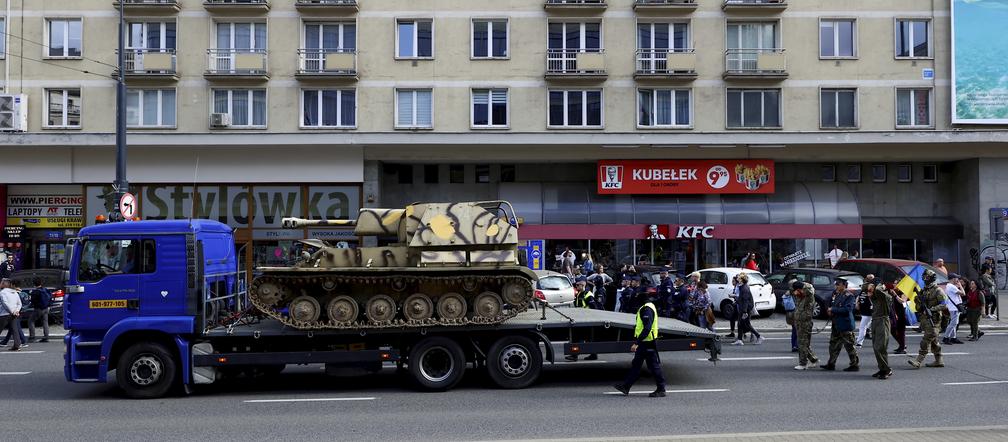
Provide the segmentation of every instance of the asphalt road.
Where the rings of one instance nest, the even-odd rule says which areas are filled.
[[[704,352],[664,353],[663,361],[670,392],[668,398],[652,399],[641,393],[625,397],[609,394],[628,369],[630,355],[603,356],[601,361],[549,365],[538,385],[522,390],[492,390],[485,375],[470,369],[460,387],[447,393],[421,393],[410,390],[408,381],[390,368],[375,376],[348,378],[325,377],[318,366],[290,367],[273,380],[237,380],[200,389],[193,396],[144,401],[124,399],[113,384],[69,384],[63,379],[62,342],[36,343],[20,353],[0,352],[0,385],[2,389],[0,424],[7,440],[338,440],[604,438],[632,436],[1003,425],[1008,424],[1008,377],[1003,366],[1008,359],[1008,332],[991,332],[981,342],[947,347],[946,368],[909,370],[905,356],[891,356],[896,376],[884,382],[871,377],[877,366],[869,348],[862,349],[862,371],[854,373],[814,371],[796,372],[787,334],[773,332],[763,346],[725,347],[724,360],[716,365],[706,361]],[[827,335],[814,336],[815,351],[825,360]],[[633,390],[646,393],[653,389],[653,380],[644,377]],[[920,337],[913,335],[909,340],[915,349]],[[838,366],[846,366],[846,355],[841,355]]]

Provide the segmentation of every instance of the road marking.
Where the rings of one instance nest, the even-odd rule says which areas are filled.
[[[273,399],[251,400],[245,400],[244,403],[275,403],[298,402],[324,402],[347,401],[371,401],[377,399],[374,397],[349,397],[345,398],[308,398],[286,399]]]
[[[31,373],[30,371],[26,371],[24,372],[0,372],[0,376],[13,375],[26,375]]]
[[[609,361],[599,360],[585,360],[573,361],[562,360],[554,362],[557,364],[605,364]]]
[[[961,382],[943,383],[942,385],[952,386],[969,385],[977,385],[1000,384],[1008,384],[1008,381],[978,381],[974,382]]]
[[[0,354],[40,354],[46,352],[44,351],[34,351],[20,350],[16,351],[4,350],[5,351],[0,351]]]
[[[666,394],[681,393],[702,393],[723,392],[727,392],[731,390],[727,389],[695,389],[693,390],[666,390]],[[629,394],[649,394],[653,391],[646,390],[642,390],[638,391],[634,390],[629,392]],[[617,391],[613,392],[605,392],[602,394],[609,395],[622,395],[623,393]]]
[[[748,361],[771,360],[789,360],[796,359],[797,356],[772,356],[770,357],[751,357],[719,358],[719,361]],[[696,361],[708,361],[708,358],[697,358]]]

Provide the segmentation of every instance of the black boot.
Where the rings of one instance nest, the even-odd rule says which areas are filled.
[[[614,388],[620,392],[625,396],[629,395],[630,390],[630,386],[622,384],[617,384],[613,386],[615,387]]]
[[[649,394],[649,397],[664,397],[666,396],[666,392],[664,388],[658,388],[653,392]]]

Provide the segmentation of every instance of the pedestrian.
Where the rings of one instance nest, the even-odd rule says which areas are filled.
[[[38,320],[41,320],[43,333],[43,338],[38,342],[48,342],[49,336],[49,327],[48,320],[52,296],[48,289],[42,286],[42,280],[36,277],[33,280],[34,287],[31,293],[31,305],[33,310],[29,319],[28,326],[29,334],[28,341],[32,343],[35,339],[35,325]]]
[[[799,352],[798,338],[798,334],[794,319],[794,310],[789,310],[789,308],[794,308],[794,296],[787,296],[791,299],[790,303],[782,296],[782,302],[784,305],[786,321],[791,325],[791,351],[795,353]],[[792,287],[795,282],[799,282],[796,274],[789,273],[784,277],[785,287]]]
[[[574,273],[573,272],[576,256],[573,251],[569,247],[565,247],[564,253],[563,251],[561,255],[563,271],[562,272],[569,275]]]
[[[614,311],[619,312],[624,312],[622,303],[625,296],[628,291],[630,285],[630,281],[629,277],[621,279],[620,284],[620,288],[616,290]]]
[[[654,300],[657,291],[653,289],[649,292],[649,297],[646,303],[637,310],[635,330],[635,343],[631,346],[630,350],[634,355],[630,371],[627,375],[623,383],[613,386],[624,395],[629,395],[630,389],[640,376],[641,367],[645,361],[655,380],[656,390],[648,395],[651,397],[666,397],[665,382],[655,341],[658,336],[658,315]]]
[[[892,376],[893,372],[889,366],[888,357],[888,345],[891,322],[892,297],[883,287],[872,284],[868,287],[870,300],[873,307],[871,313],[871,323],[873,338],[873,347],[874,353],[878,366],[878,371],[872,376],[881,380],[885,380]]]
[[[825,258],[829,261],[831,268],[835,268],[837,263],[840,261],[844,254],[843,250],[839,248],[838,244],[833,244],[831,251],[825,254]]]
[[[594,260],[591,254],[585,253],[581,256],[583,256],[583,262],[582,267],[585,276],[591,275],[594,271]]]
[[[943,312],[948,312],[948,307],[944,302],[946,298],[945,292],[937,284],[937,276],[934,270],[926,269],[922,277],[925,286],[922,292],[915,297],[914,301],[923,335],[918,356],[907,361],[913,368],[919,368],[924,361],[929,351],[934,354],[935,359],[933,363],[924,364],[928,367],[944,367],[941,345],[938,341],[939,325]]]
[[[976,341],[985,334],[979,330],[979,320],[985,306],[985,298],[977,282],[978,281],[970,281],[965,299],[966,315],[967,321],[970,327],[970,336],[967,340]]]
[[[796,334],[799,359],[798,365],[793,368],[797,370],[807,370],[811,364],[818,364],[818,359],[812,349],[811,344],[813,325],[813,314],[816,301],[814,293],[814,287],[810,284],[794,280],[791,284],[791,295],[795,300],[794,327]]]
[[[732,286],[731,291],[728,296],[728,300],[730,301],[732,309],[728,311],[722,311],[726,319],[729,319],[730,329],[730,333],[725,336],[727,338],[735,338],[736,322],[739,316],[738,305],[737,301],[738,297],[738,282],[737,275],[732,278],[731,283]],[[740,333],[739,337],[742,337]]]
[[[744,268],[755,271],[759,271],[759,267],[757,262],[755,253],[750,253],[746,262]]]
[[[939,258],[937,259],[936,259],[933,265],[934,268],[944,275],[948,277],[949,273],[945,265],[943,258]]]
[[[673,291],[671,299],[669,303],[672,313],[671,317],[685,322],[689,321],[689,312],[686,306],[687,299],[693,296],[697,289],[697,285],[700,281],[700,272],[693,272],[688,275],[686,282],[676,291]]]
[[[19,331],[10,325],[18,323],[20,312],[22,306],[19,293],[13,287],[9,279],[2,279],[0,282],[0,330],[8,329],[9,333],[8,337],[13,339],[13,344],[9,351],[19,351],[22,347],[22,342]]]
[[[856,300],[852,293],[847,290],[847,281],[841,278],[836,278],[834,282],[835,289],[832,296],[831,305],[826,312],[832,317],[832,326],[829,347],[829,359],[825,365],[821,365],[822,369],[831,371],[835,369],[835,365],[842,347],[848,354],[850,365],[843,371],[854,372],[859,370],[859,357],[855,346],[854,323],[854,312]]]
[[[694,324],[709,330],[713,330],[713,326],[708,320],[708,310],[710,309],[711,301],[708,291],[708,286],[705,282],[701,281],[697,283],[697,289],[688,301],[688,307],[691,311],[691,322],[696,321]]]
[[[676,317],[681,307],[676,301],[675,292],[674,281],[669,275],[669,268],[663,266],[659,272],[659,281],[657,289],[657,293],[656,305],[659,309],[660,315],[667,317]]]
[[[898,347],[894,353],[899,354],[906,354],[906,343],[905,341],[907,321],[906,310],[906,305],[908,298],[901,290],[897,288],[898,280],[886,286],[893,300],[893,309],[891,331],[893,338],[897,341]]]
[[[957,338],[957,328],[960,316],[963,309],[962,299],[961,297],[963,293],[960,280],[960,275],[953,273],[949,275],[949,281],[945,290],[947,302],[946,303],[949,316],[949,323],[945,329],[942,342],[944,344],[962,344],[965,343]]]
[[[5,254],[5,259],[0,265],[0,280],[5,279],[10,279],[13,273],[15,272],[14,259],[13,255],[9,254]]]
[[[993,274],[994,271],[993,264],[990,265],[983,268],[980,278],[982,289],[985,294],[985,312],[988,319],[996,319],[995,313],[998,305],[998,300],[997,289]]]
[[[861,349],[868,331],[871,326],[873,318],[872,312],[873,308],[873,304],[871,298],[872,294],[877,286],[872,282],[865,285],[862,289],[861,293],[857,296],[855,306],[856,311],[861,315],[856,342],[856,347]],[[874,281],[874,277],[866,280]]]
[[[739,315],[739,324],[738,328],[739,334],[739,338],[732,345],[740,346],[744,344],[741,338],[744,333],[751,333],[750,342],[760,346],[764,341],[761,335],[754,328],[751,323],[751,312],[754,311],[754,300],[748,282],[748,277],[745,272],[738,274],[737,278],[739,283],[739,291],[737,304]]]

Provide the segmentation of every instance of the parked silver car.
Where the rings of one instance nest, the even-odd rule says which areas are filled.
[[[539,279],[536,285],[535,297],[547,303],[551,306],[570,306],[574,303],[576,292],[569,279],[564,275],[557,272],[544,270],[535,271]]]

